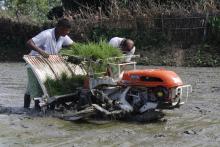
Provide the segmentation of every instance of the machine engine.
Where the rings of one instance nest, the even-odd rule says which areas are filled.
[[[126,99],[131,106],[132,106],[134,111],[137,112],[143,112],[151,109],[155,109],[158,105],[159,101],[162,101],[168,95],[168,91],[166,91],[163,89],[164,91],[161,91],[160,88],[131,88],[127,94]]]
[[[102,89],[104,94],[112,100],[115,101],[119,102],[119,105],[121,109],[127,112],[143,113],[144,112],[151,110],[156,109],[161,102],[166,101],[169,95],[168,89],[167,89],[163,87],[133,87],[127,86],[129,87],[107,87]]]

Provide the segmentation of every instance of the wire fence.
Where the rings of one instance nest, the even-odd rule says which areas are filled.
[[[136,30],[137,34],[139,32],[149,32],[159,34],[164,34],[169,42],[174,42],[184,44],[197,44],[203,42],[207,39],[208,34],[210,30],[209,27],[209,23],[210,19],[217,16],[218,15],[209,15],[208,13],[202,16],[190,17],[171,17],[163,16],[147,20],[143,18],[129,19],[120,20],[122,19],[114,20],[104,20],[99,22],[100,27],[101,26],[105,26],[110,29],[116,28],[121,29],[131,29]]]

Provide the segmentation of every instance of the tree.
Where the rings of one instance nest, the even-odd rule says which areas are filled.
[[[21,16],[25,16],[30,19],[41,22],[47,20],[47,14],[49,11],[51,9],[56,6],[62,5],[62,4],[61,0],[5,0],[5,5],[8,11],[13,15],[17,17],[18,20],[18,22]]]

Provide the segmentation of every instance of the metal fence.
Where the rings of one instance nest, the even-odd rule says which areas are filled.
[[[206,40],[207,38],[208,33],[209,29],[209,21],[212,17],[216,17],[216,15],[212,15],[206,14],[207,15],[188,17],[171,17],[163,16],[147,20],[143,18],[129,19],[120,20],[122,19],[114,20],[109,20],[101,21],[99,24],[102,26],[107,26],[109,29],[114,28],[124,29],[124,28],[136,30],[138,32],[147,32],[164,34],[169,42],[185,44],[197,44],[202,42]]]
[[[198,43],[202,41],[206,40],[207,31],[208,27],[209,15],[205,15],[207,16],[193,17],[188,17],[170,18],[166,18],[162,17],[159,19],[154,19],[155,22],[159,21],[156,27],[168,37],[168,40],[176,42],[177,41],[188,43]]]

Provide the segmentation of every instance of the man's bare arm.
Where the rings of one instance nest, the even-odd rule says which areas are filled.
[[[27,47],[37,52],[45,58],[48,58],[49,56],[49,54],[45,52],[45,51],[40,48],[36,46],[32,39],[29,39],[26,44]]]

